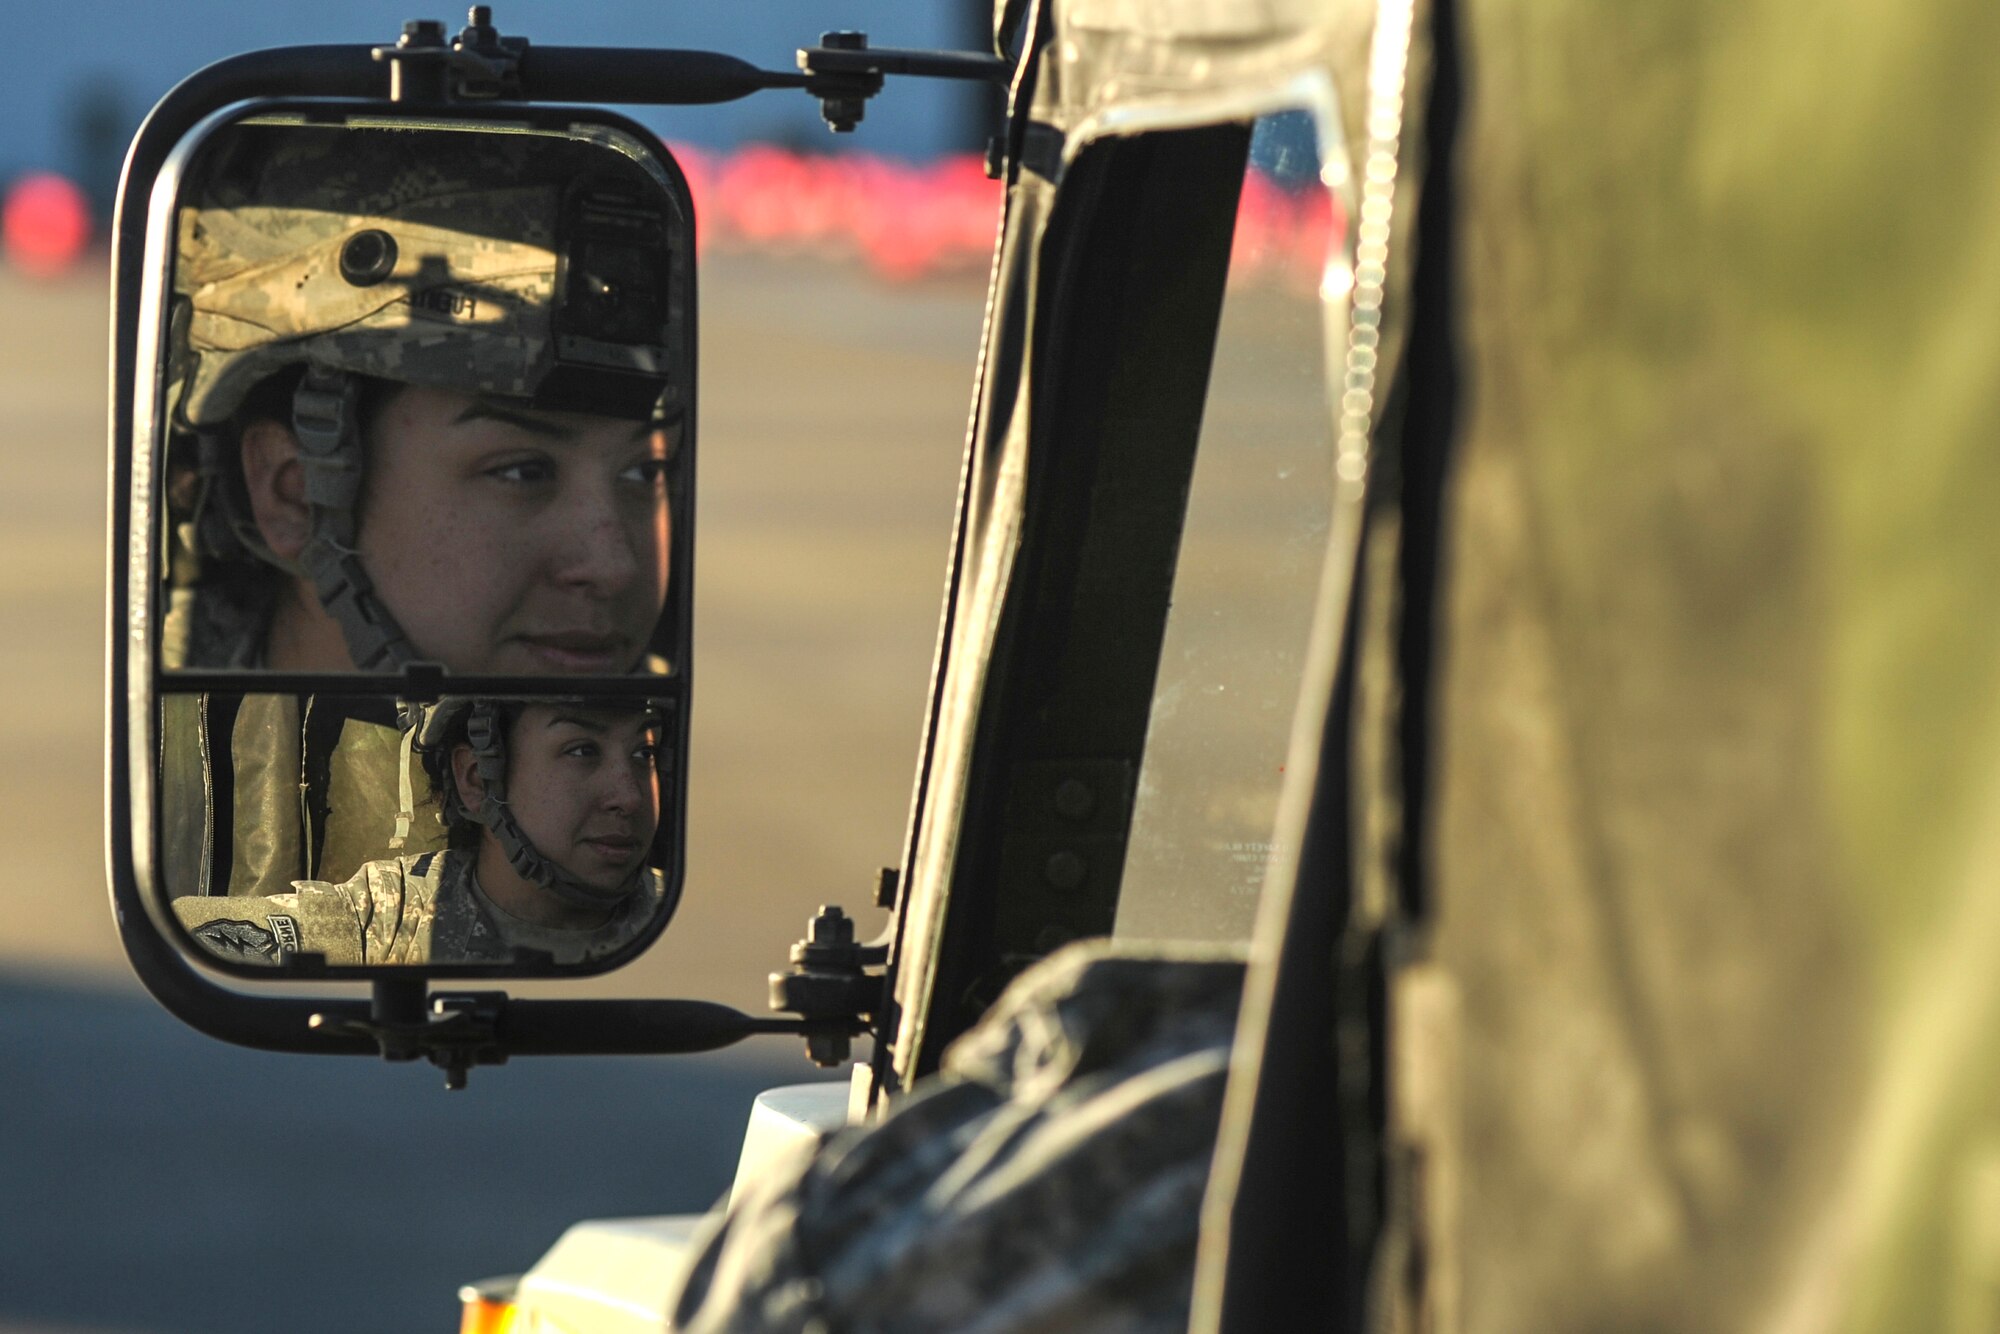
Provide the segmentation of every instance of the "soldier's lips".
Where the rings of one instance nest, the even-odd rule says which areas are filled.
[[[580,839],[584,846],[591,849],[606,860],[615,863],[628,862],[642,852],[645,844],[636,837],[621,835],[605,835]]]
[[[629,670],[636,655],[627,640],[619,636],[598,635],[582,632],[559,633],[517,636],[516,640],[535,661],[548,670],[567,673],[617,673]]]

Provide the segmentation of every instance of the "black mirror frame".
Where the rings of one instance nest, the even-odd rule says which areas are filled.
[[[673,675],[572,678],[442,674],[429,664],[416,664],[401,673],[162,670],[150,646],[162,608],[131,606],[130,596],[153,596],[158,590],[138,582],[156,564],[152,551],[141,548],[131,509],[138,455],[151,434],[137,418],[139,374],[161,373],[164,357],[146,357],[147,314],[156,330],[165,328],[165,309],[139,297],[132,342],[119,341],[118,352],[133,359],[127,430],[112,429],[113,485],[121,487],[126,551],[113,550],[113,564],[124,566],[126,601],[114,603],[111,616],[127,637],[116,645],[134,722],[148,729],[162,695],[199,693],[318,694],[430,701],[445,693],[500,698],[558,695],[650,700],[662,709],[666,778],[656,843],[666,888],[660,911],[636,937],[604,956],[573,964],[452,964],[331,966],[294,961],[274,969],[202,954],[164,906],[154,829],[131,849],[143,858],[113,872],[130,871],[157,927],[216,973],[258,982],[374,980],[378,978],[499,979],[573,978],[610,972],[632,961],[658,938],[678,908],[685,875],[684,855],[692,674],[692,614],[695,474],[698,457],[698,345],[691,346],[679,374],[685,377],[685,431],[674,476],[680,500],[671,524],[668,598],[653,633],[653,646],[675,645]],[[161,174],[142,184],[152,213],[160,212],[159,191],[183,153],[198,153],[208,136],[247,117],[261,115],[379,115],[411,110],[425,123],[507,121],[560,131],[584,124],[623,134],[642,147],[658,141],[652,132],[622,116],[587,107],[465,103],[417,108],[352,99],[282,97],[240,101],[201,119],[163,160]],[[685,249],[677,253],[674,283],[688,328],[698,328],[698,282],[692,247],[696,222],[685,176],[667,153],[652,154],[685,207]],[[111,780],[130,811],[151,811],[152,803],[136,794],[141,766],[152,764],[154,743],[145,734],[112,738],[129,767]],[[122,211],[116,240],[121,252],[129,239],[141,248],[139,282],[160,276],[163,256],[146,252],[146,236],[126,238]],[[148,525],[146,541],[158,541],[156,526]]]
[[[147,274],[145,219],[155,181],[175,148],[202,121],[235,104],[264,99],[340,98],[394,113],[419,108],[390,100],[390,68],[365,45],[280,47],[223,60],[181,82],[151,111],[130,149],[120,183],[113,244],[107,659],[107,857],[112,907],[125,951],[148,991],[175,1016],[211,1037],[266,1050],[430,1058],[461,1083],[466,1066],[530,1054],[647,1054],[714,1050],[756,1033],[854,1033],[860,1020],[753,1018],[724,1005],[688,1000],[520,1001],[492,991],[427,997],[427,968],[410,968],[387,980],[376,973],[371,999],[256,997],[217,984],[172,944],[136,874],[135,852],[154,844],[152,812],[131,799],[132,746],[147,744],[153,681],[133,681],[125,616],[134,573],[122,557],[132,518],[132,458],[121,445],[133,438],[143,291]],[[523,114],[529,99],[683,104],[732,100],[765,87],[804,87],[802,75],[764,72],[731,57],[706,52],[539,47],[521,62],[521,100],[426,104],[422,110],[476,117]],[[354,693],[382,693],[386,687],[435,694],[439,681],[415,680],[402,684],[357,673],[328,677],[319,688],[361,687]],[[601,680],[587,694],[631,693],[632,678],[613,684]],[[284,689],[281,679],[258,673],[242,683]],[[453,691],[485,685],[483,678],[456,678]],[[204,681],[183,676],[176,686],[200,689]]]

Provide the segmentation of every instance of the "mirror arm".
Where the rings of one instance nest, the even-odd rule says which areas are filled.
[[[528,96],[535,100],[581,101],[655,105],[701,105],[734,101],[764,90],[807,87],[807,76],[795,72],[766,70],[731,55],[695,50],[588,47],[532,47],[522,56],[521,77]]]
[[[851,133],[863,117],[867,101],[880,91],[887,75],[985,82],[1001,86],[1011,78],[1012,65],[996,56],[979,53],[868,47],[865,32],[845,30],[823,33],[820,46],[799,49],[796,57],[807,91],[821,102],[822,115],[832,132]]]
[[[466,100],[491,100],[503,96],[532,100],[653,105],[700,105],[733,101],[767,89],[808,88],[813,77],[802,72],[762,69],[737,57],[702,50],[595,47],[530,47],[524,39],[498,38],[457,55]],[[275,95],[388,99],[393,70],[413,53],[405,49],[357,44],[327,44],[264,49],[222,59],[184,78],[149,112],[126,163],[119,204],[124,208],[124,180],[149,184],[176,143],[208,114],[236,102]],[[482,73],[499,86],[491,92],[478,76]],[[144,191],[130,204],[143,213]]]
[[[493,25],[491,6],[473,6],[465,30],[448,42],[442,22],[413,19],[395,45],[372,48],[371,57],[391,67],[390,96],[393,101],[470,101],[527,97],[654,104],[699,104],[732,101],[766,89],[800,87],[820,101],[823,118],[834,132],[853,132],[888,75],[1006,84],[1012,73],[1010,62],[984,53],[870,48],[864,32],[846,30],[823,33],[820,45],[797,51],[798,73],[763,70],[736,58],[713,52],[616,48],[531,49],[526,38],[501,36]]]
[[[503,1064],[512,1055],[667,1055],[716,1050],[757,1034],[806,1034],[810,1042],[837,1030],[846,1038],[859,1026],[826,1020],[757,1019],[719,1003],[688,1000],[517,1001],[498,991],[426,993],[424,979],[377,979],[367,1018],[333,1010],[314,1014],[308,1024],[316,1032],[368,1043],[388,1061],[401,1062],[425,1058],[446,1072],[446,1089],[463,1089],[471,1066]]]
[[[699,50],[582,47],[532,48],[526,38],[500,36],[491,24],[491,9],[474,7],[471,24],[448,43],[443,24],[432,20],[411,21],[395,45],[371,48],[371,59],[390,66],[389,95],[394,102],[478,101],[516,99],[668,105],[711,104],[736,100],[767,89],[806,86],[806,75],[781,71],[766,71],[736,57]]]

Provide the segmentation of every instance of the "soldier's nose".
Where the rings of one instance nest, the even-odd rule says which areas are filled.
[[[570,521],[553,533],[553,567],[557,581],[607,594],[629,588],[645,565],[639,545],[651,545],[645,535],[631,532],[607,497],[600,500],[580,499],[569,516]]]

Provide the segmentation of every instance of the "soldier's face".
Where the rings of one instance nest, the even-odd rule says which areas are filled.
[[[670,523],[666,475],[670,433],[628,420],[530,410],[450,391],[404,386],[381,409],[367,436],[367,478],[359,518],[357,547],[377,592],[419,655],[460,672],[529,673],[617,673],[636,666],[663,604],[668,575]]]
[[[625,885],[641,865],[652,843],[660,812],[656,731],[643,713],[560,705],[530,705],[515,723],[508,742],[507,799],[520,829],[537,851],[585,884],[611,893]]]

